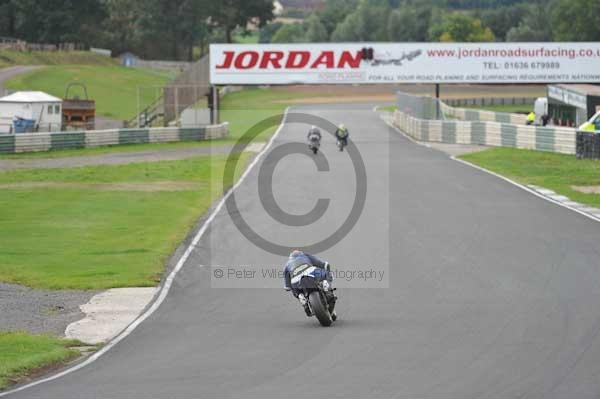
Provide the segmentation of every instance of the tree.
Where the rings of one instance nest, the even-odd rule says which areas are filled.
[[[408,7],[397,10],[393,10],[390,15],[388,20],[387,33],[388,39],[391,41],[399,41],[401,42],[412,41],[414,36],[415,26],[414,10]]]
[[[499,40],[505,40],[509,31],[520,24],[531,8],[524,4],[518,4],[518,5],[507,7],[502,7],[495,9],[486,9],[474,15],[481,19],[484,26],[488,26]]]
[[[16,8],[14,0],[0,0],[0,36],[7,36],[12,37],[16,36],[17,32],[16,30],[17,26],[17,17]]]
[[[225,33],[226,41],[232,43],[232,32],[240,26],[244,30],[251,21],[259,27],[263,27],[266,23],[274,18],[273,9],[273,2],[270,0],[222,0],[218,1],[212,1],[211,21],[214,25],[223,29]]]
[[[193,48],[198,44],[202,47],[209,33],[207,23],[209,16],[208,0],[141,0],[143,4],[139,23],[140,37],[140,45],[138,49],[145,58],[164,58],[176,60],[184,59],[191,61],[193,57]]]
[[[304,42],[305,32],[302,24],[298,23],[291,24],[285,24],[276,32],[271,41],[273,43],[293,43]]]
[[[318,16],[325,27],[329,37],[341,22],[351,13],[355,10],[358,4],[358,0],[326,0],[324,9],[318,12]]]
[[[307,26],[306,33],[306,42],[326,42],[329,40],[329,36],[325,26],[321,23],[320,19],[317,14],[313,14],[307,19],[306,26]]]
[[[139,40],[140,4],[140,0],[107,0],[106,5],[108,14],[108,18],[104,21],[104,36],[103,45],[111,48],[115,54],[119,54],[125,51],[134,50],[139,44]]]
[[[258,42],[261,43],[270,43],[274,34],[284,25],[280,22],[274,22],[266,25],[259,30],[259,37]]]
[[[506,42],[545,42],[554,40],[552,30],[553,24],[549,23],[550,15],[548,6],[544,5],[534,5],[525,9],[525,14],[518,26],[511,28],[506,35]]]
[[[600,12],[600,2],[597,0],[557,0],[552,5],[553,13],[552,11],[551,20],[546,22],[553,25],[554,31],[554,40],[559,41],[600,41],[600,24],[596,21],[596,17]]]
[[[430,29],[430,37],[434,40],[438,40],[444,42],[491,42],[496,39],[490,28],[483,26],[482,21],[462,13],[453,13],[443,17],[441,25],[433,25]]]
[[[388,18],[390,11],[387,0],[362,0],[355,11],[347,16],[342,23],[338,25],[332,35],[332,41],[338,42],[347,41],[383,41],[387,40],[387,32]]]
[[[106,16],[106,9],[104,3],[99,0],[47,0],[42,2],[35,0],[13,0],[14,10],[16,21],[16,32],[19,38],[32,42],[57,44],[63,42],[73,42],[91,44],[95,41],[102,22]]]

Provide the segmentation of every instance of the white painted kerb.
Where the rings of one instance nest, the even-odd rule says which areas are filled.
[[[157,291],[156,287],[142,288],[119,288],[107,290],[92,297],[88,303],[80,306],[86,317],[69,325],[66,329],[65,336],[70,339],[76,339],[88,344],[98,344],[107,342],[122,331],[137,318],[150,302]]]

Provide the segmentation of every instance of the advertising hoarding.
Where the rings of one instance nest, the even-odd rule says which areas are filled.
[[[211,44],[210,49],[210,69],[211,83],[216,85],[233,84],[255,85],[300,84],[356,84],[401,83],[553,83],[600,82],[600,42],[588,43],[320,43],[298,44],[258,44],[252,45],[230,44]]]

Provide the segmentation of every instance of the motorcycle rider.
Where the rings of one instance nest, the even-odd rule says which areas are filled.
[[[330,302],[330,310],[332,318],[334,321],[338,318],[334,308],[337,297],[333,293],[334,290],[332,286],[333,276],[331,275],[329,263],[305,252],[296,249],[291,252],[284,268],[284,287],[286,291],[291,291],[293,295],[297,298],[305,310],[307,316],[312,316],[308,305],[308,301],[303,292],[294,288],[294,285],[291,281],[295,269],[307,264],[322,269],[322,278],[324,281],[324,287],[329,294]]]
[[[343,125],[345,124],[340,124],[336,130],[335,133],[337,140],[342,142],[344,146],[347,146],[348,142],[347,141],[349,136],[349,132],[347,128]]]
[[[309,130],[307,137],[307,138],[310,142],[312,138],[314,135],[320,141],[322,137],[320,130],[315,126],[311,126],[311,127]]]

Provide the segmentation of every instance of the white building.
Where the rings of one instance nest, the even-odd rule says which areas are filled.
[[[14,133],[14,121],[20,118],[34,121],[35,131],[39,132],[60,131],[62,124],[62,100],[43,92],[35,91],[24,91],[20,92],[16,92],[7,96],[0,98],[0,134]]]

